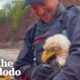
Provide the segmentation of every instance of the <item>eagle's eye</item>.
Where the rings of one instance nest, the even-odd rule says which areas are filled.
[[[50,48],[50,50],[52,53],[55,49],[54,48]]]
[[[54,48],[51,48],[47,49],[43,49],[47,52],[53,52],[54,50]]]

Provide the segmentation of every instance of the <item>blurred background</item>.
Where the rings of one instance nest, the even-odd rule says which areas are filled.
[[[23,42],[25,34],[27,29],[31,24],[37,20],[38,19],[34,16],[36,15],[33,15],[29,7],[30,6],[25,6],[24,2],[25,4],[24,0],[0,0],[0,58],[4,58],[8,60],[12,60],[15,61],[18,54],[20,50],[23,45]],[[60,2],[61,2],[66,6],[71,5],[69,4],[80,5],[80,0],[60,0]]]

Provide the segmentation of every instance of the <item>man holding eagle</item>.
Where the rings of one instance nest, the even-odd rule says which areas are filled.
[[[80,7],[78,6],[70,6],[66,8],[57,0],[26,0],[27,4],[29,4],[33,12],[33,13],[40,19],[36,22],[27,30],[26,35],[24,41],[24,45],[18,57],[16,62],[15,63],[15,69],[20,69],[22,73],[21,76],[16,77],[17,80],[80,80]],[[63,30],[66,30],[67,35],[68,39],[64,36],[60,34],[64,33],[63,32]],[[55,70],[56,68],[56,72]]]

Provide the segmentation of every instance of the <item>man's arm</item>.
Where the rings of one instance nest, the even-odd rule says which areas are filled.
[[[32,28],[27,31],[24,41],[24,44],[22,50],[21,50],[17,59],[14,66],[16,70],[19,69],[21,70],[22,75],[26,72],[28,72],[29,71],[32,64],[33,64],[34,50],[33,46],[32,45],[34,37],[34,33],[35,27],[34,29],[32,25]]]
[[[80,14],[79,14],[75,16],[71,22],[70,20],[70,24],[75,24],[72,26],[68,26],[70,27],[68,28],[73,27],[71,28],[75,30],[71,31],[73,32],[71,38],[72,36],[71,41],[72,42],[69,52],[69,56],[64,67],[62,68],[64,69],[61,69],[60,73],[59,73],[52,79],[55,80],[80,80]],[[68,36],[69,34],[70,32],[68,32]]]

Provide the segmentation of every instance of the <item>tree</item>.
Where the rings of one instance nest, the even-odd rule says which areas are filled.
[[[6,3],[3,7],[3,8],[0,12],[0,16],[2,16],[6,22],[7,21],[10,19],[11,19],[12,23],[11,27],[10,25],[10,30],[11,34],[13,37],[12,42],[15,38],[15,35],[19,24],[21,19],[24,14],[26,10],[25,3],[24,5],[24,0],[13,0],[11,4],[10,3]]]
[[[13,25],[11,26],[11,30],[13,37],[13,41],[15,39],[15,35],[17,30],[18,25],[25,11],[26,10],[24,6],[24,2],[19,0],[15,0],[13,3],[13,6],[11,10],[10,8],[9,16],[11,16],[13,23]]]

